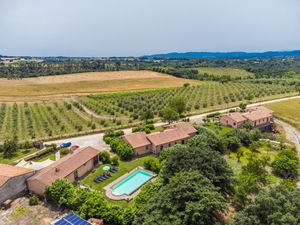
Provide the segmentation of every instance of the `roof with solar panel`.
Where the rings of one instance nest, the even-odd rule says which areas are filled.
[[[51,225],[91,225],[91,223],[90,223],[73,213],[70,213],[70,214],[51,223]]]

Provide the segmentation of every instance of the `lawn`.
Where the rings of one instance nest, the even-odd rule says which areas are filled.
[[[206,73],[210,75],[219,76],[223,76],[240,77],[244,78],[249,77],[254,77],[254,74],[245,70],[241,69],[230,68],[226,68],[208,67],[202,67],[200,68],[196,68],[199,72],[199,74],[203,74]]]
[[[102,168],[108,164],[104,164],[98,167],[95,171],[91,173],[81,181],[81,185],[82,184],[91,188],[97,190],[101,192],[106,196],[103,188],[121,176],[129,172],[139,166],[143,166],[143,163],[146,158],[153,157],[151,156],[147,156],[128,161],[119,161],[118,172],[114,173],[111,173],[112,177],[109,178],[102,182],[98,184],[94,182],[94,178],[95,178],[100,175],[104,172]],[[113,203],[117,203],[125,206],[129,204],[125,201],[115,201],[107,199]]]
[[[284,101],[266,105],[266,106],[274,111],[274,116],[290,124],[296,128],[300,131],[300,99],[296,99],[292,100]]]
[[[38,149],[32,149],[26,150],[22,149],[24,150],[18,150],[12,157],[8,158],[4,158],[3,153],[4,152],[0,152],[0,163],[7,164],[14,164],[15,161],[25,156],[33,153],[38,151]]]
[[[217,134],[221,136],[225,136],[225,135],[233,130],[234,129],[226,126],[219,125],[213,122],[210,122],[206,125],[204,126],[210,129],[216,133]]]

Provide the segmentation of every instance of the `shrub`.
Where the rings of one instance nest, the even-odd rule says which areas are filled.
[[[118,137],[124,135],[124,131],[122,130],[116,130],[118,131],[114,131],[113,134],[114,137]]]
[[[72,152],[71,151],[71,150],[66,148],[62,148],[61,150],[60,148],[60,152],[62,155],[66,155]]]
[[[144,161],[144,167],[148,170],[150,170],[158,174],[159,173],[162,166],[162,165],[158,159],[156,158],[150,157],[152,158],[146,158]]]
[[[154,124],[148,124],[144,127],[149,129],[151,130],[154,130],[155,128]]]
[[[148,134],[152,133],[150,132],[152,131],[148,128],[145,128],[144,131]]]
[[[119,165],[119,158],[117,156],[113,156],[111,159],[111,164],[116,166]]]
[[[110,146],[112,150],[116,152],[119,157],[123,160],[128,160],[132,158],[133,154],[134,153],[132,148],[128,143],[123,140],[119,138],[113,138],[110,142]]]
[[[35,195],[31,196],[29,198],[29,205],[33,206],[34,205],[38,205],[40,201],[38,197]]]
[[[132,133],[139,132],[140,130],[140,128],[138,127],[133,127],[132,129]]]
[[[99,155],[100,162],[101,161],[104,163],[110,163],[111,159],[110,161],[110,156],[109,152],[104,150],[105,151],[102,151]]]

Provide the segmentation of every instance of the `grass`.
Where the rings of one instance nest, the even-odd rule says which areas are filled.
[[[232,169],[235,177],[236,177],[241,173],[242,167],[248,163],[250,155],[253,154],[257,157],[269,157],[271,162],[273,161],[278,152],[271,147],[266,143],[265,142],[261,142],[261,146],[254,152],[253,152],[248,148],[243,146],[238,149],[238,151],[242,151],[243,153],[242,158],[241,156],[240,161],[238,161],[236,152],[230,152],[224,156],[224,158]],[[274,184],[279,182],[282,180],[281,179],[275,176],[271,173],[270,173],[267,178],[269,182]],[[266,168],[271,172],[271,168]]]
[[[137,167],[139,166],[143,166],[143,163],[146,158],[153,157],[151,156],[147,156],[128,161],[119,161],[118,172],[114,173],[111,173],[112,177],[109,178],[102,182],[98,184],[94,182],[94,178],[98,177],[99,175],[103,174],[103,167],[107,165],[108,164],[104,164],[97,168],[97,170],[90,174],[82,180],[81,181],[82,184],[91,188],[95,190],[97,190],[101,192],[106,196],[103,188],[121,176],[131,171]],[[107,198],[111,203],[124,206],[128,206],[130,204],[125,201],[114,201]]]
[[[205,125],[205,126],[215,132],[217,135],[224,136],[233,130],[233,128],[228,127],[216,124],[217,123],[210,122]]]
[[[240,77],[244,78],[248,77],[252,77],[256,76],[252,73],[242,69],[228,68],[207,67],[206,67],[202,67],[200,68],[196,68],[199,72],[199,74],[203,74],[206,73],[210,75],[219,76],[223,76]]]
[[[24,150],[24,149],[22,150],[18,150],[12,157],[8,158],[4,158],[3,153],[4,152],[0,152],[0,163],[7,164],[14,164],[15,161],[21,158],[38,151],[37,149]]]
[[[290,124],[296,128],[300,131],[300,99],[295,99],[293,100],[288,100],[283,102],[279,102],[271,104],[268,104],[267,107],[273,110],[276,117]]]
[[[184,83],[197,84],[202,83],[199,81],[185,79],[150,71],[120,71],[116,72],[106,72],[86,73],[42,77],[34,78],[25,78],[21,80],[12,80],[0,79],[0,102],[16,102],[45,101],[61,99],[72,96],[84,95],[93,93],[114,92],[118,92],[134,90],[154,89],[158,87],[163,88],[182,86]]]

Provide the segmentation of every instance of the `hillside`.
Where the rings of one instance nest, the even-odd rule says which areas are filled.
[[[176,52],[161,54],[157,54],[145,56],[143,57],[150,58],[158,58],[162,57],[167,58],[262,58],[283,57],[300,57],[300,50],[296,50],[292,51],[279,51],[257,52],[190,52],[180,53]]]

